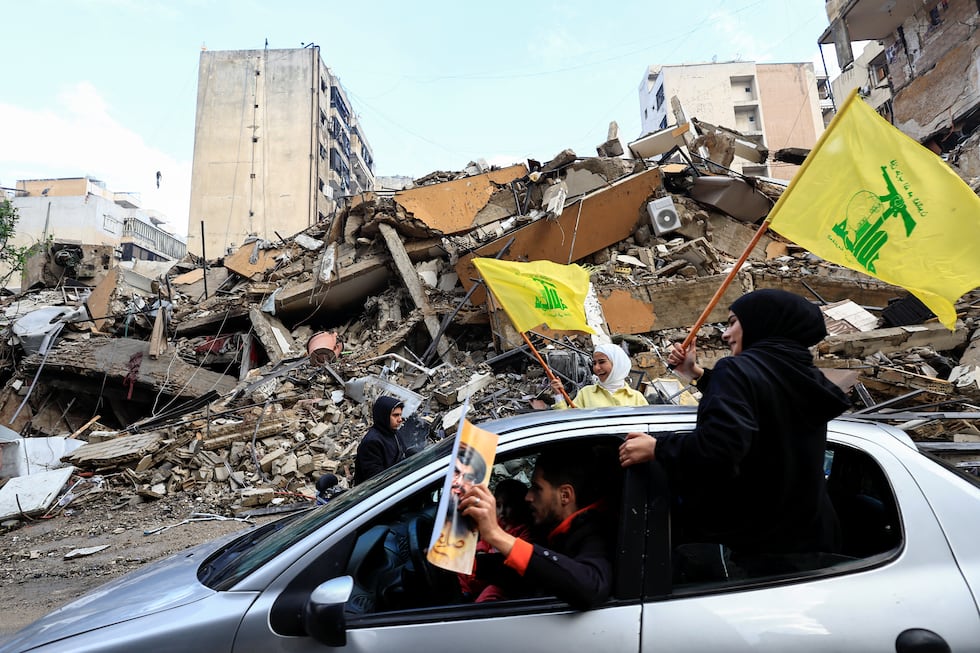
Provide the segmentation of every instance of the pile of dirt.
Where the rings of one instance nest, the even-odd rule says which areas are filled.
[[[252,527],[249,523],[233,519],[201,520],[193,515],[220,510],[220,506],[207,505],[188,494],[179,494],[148,502],[120,502],[117,495],[107,494],[75,510],[67,510],[56,518],[35,520],[3,537],[0,552],[0,612],[0,643],[24,626],[102,584],[154,561],[226,534]],[[74,551],[98,548],[106,547],[87,555],[69,556]],[[248,520],[256,525],[272,520],[274,515]],[[144,532],[168,527],[150,535]]]

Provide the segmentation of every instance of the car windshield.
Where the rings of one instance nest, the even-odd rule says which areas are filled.
[[[453,438],[446,439],[421,451],[362,484],[343,493],[324,505],[293,514],[250,531],[219,549],[206,559],[198,570],[198,578],[201,583],[216,591],[229,589],[283,551],[312,533],[329,521],[366,497],[376,493],[398,478],[419,469],[440,458],[450,455]]]

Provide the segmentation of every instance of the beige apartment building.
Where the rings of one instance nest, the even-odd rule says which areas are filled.
[[[639,88],[642,136],[676,123],[671,103],[671,97],[678,97],[686,117],[738,131],[751,141],[766,148],[771,152],[786,148],[812,148],[824,128],[816,76],[812,63],[765,64],[750,62],[649,66]],[[748,175],[769,176],[787,180],[792,178],[799,166],[770,160],[764,164],[750,163],[737,157],[732,165],[734,170]]]
[[[50,255],[61,249],[71,249],[89,256],[94,252],[103,252],[111,260],[101,261],[94,268],[89,260],[76,271],[75,278],[87,282],[86,271],[92,275],[95,268],[114,267],[118,261],[168,261],[182,258],[186,253],[186,244],[183,237],[175,233],[163,214],[157,211],[142,208],[140,194],[111,191],[103,181],[89,177],[19,180],[6,197],[17,211],[18,218],[14,236],[9,244],[20,247],[44,246]],[[9,278],[9,268],[0,266],[0,278],[6,278],[8,287],[20,287],[20,278]]]
[[[317,222],[328,218],[347,198],[374,187],[373,155],[339,80],[322,61],[317,45],[303,48],[232,51],[202,51],[200,60],[188,234],[188,251],[212,259],[226,255],[251,237],[274,242],[280,237],[287,238]]]
[[[860,55],[831,81],[832,93],[836,105],[841,105],[853,89],[857,89],[860,96],[877,111],[891,121],[892,94],[888,78],[888,70],[884,48],[879,41],[868,41]]]

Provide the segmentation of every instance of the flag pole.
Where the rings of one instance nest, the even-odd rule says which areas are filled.
[[[552,381],[557,380],[557,378],[536,349],[524,331],[520,333],[522,337],[530,348],[536,358],[541,365],[549,379]],[[567,404],[570,408],[577,408],[562,385],[561,389],[561,393]]]
[[[784,192],[780,196],[739,259],[692,328],[682,345],[683,350],[687,350],[695,338],[697,332],[707,319],[708,316],[715,307],[741,267],[762,236],[768,228],[771,219],[784,202],[796,188],[798,180],[810,165],[816,153],[821,147],[844,111],[857,97],[857,89],[853,89],[837,112],[830,124],[820,136],[816,144],[803,162]]]
[[[695,338],[698,331],[719,302],[721,298],[748,257],[768,228],[770,218],[767,216],[733,267],[729,272],[689,332],[682,345],[683,350],[686,351]]]

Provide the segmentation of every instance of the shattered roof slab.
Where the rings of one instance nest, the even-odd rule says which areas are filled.
[[[492,196],[500,186],[527,175],[527,168],[521,164],[465,178],[402,191],[395,194],[394,199],[401,207],[431,228],[447,235],[462,233],[482,224],[508,216],[504,215],[480,215]]]
[[[131,361],[140,361],[134,375],[135,383],[182,397],[198,397],[215,390],[221,393],[231,392],[236,383],[231,377],[194,366],[179,359],[152,359],[149,355],[150,342],[117,337],[86,340],[65,341],[48,353],[43,369],[49,375],[64,372],[101,379],[105,377],[111,379],[116,386],[131,373],[129,367]],[[25,360],[25,369],[36,369],[42,358],[36,355]]]
[[[460,258],[456,268],[461,283],[468,290],[479,275],[472,263],[473,257],[494,257],[512,237],[514,242],[502,258],[520,261],[548,260],[563,264],[577,261],[601,249],[625,239],[632,234],[638,222],[646,217],[645,202],[661,185],[660,171],[656,168],[627,177],[567,205],[557,220],[538,220],[491,242]],[[478,289],[472,295],[473,304],[479,304],[485,300],[485,291]]]
[[[275,304],[277,312],[308,311],[313,307],[317,311],[339,311],[361,302],[367,297],[382,290],[390,280],[391,274],[389,267],[390,257],[382,255],[375,255],[366,257],[336,271],[330,282],[324,283],[317,278],[297,283],[288,283],[283,286],[281,292],[276,295]],[[431,255],[432,250],[438,243],[433,240],[405,242],[405,248],[412,261],[422,260]]]
[[[88,443],[77,449],[69,455],[64,458],[80,467],[95,468],[108,465],[119,464],[137,460],[144,456],[155,452],[160,446],[164,438],[162,434],[154,432],[148,432],[124,436],[101,442]]]
[[[638,158],[650,159],[663,154],[677,147],[682,147],[686,145],[683,135],[690,132],[690,123],[684,123],[680,125],[671,127],[647,134],[636,140],[629,143],[629,150]]]

